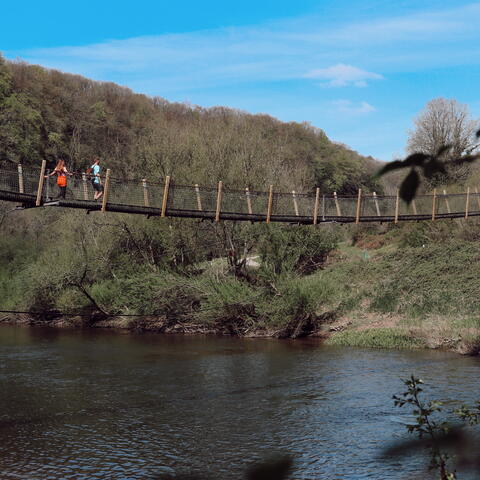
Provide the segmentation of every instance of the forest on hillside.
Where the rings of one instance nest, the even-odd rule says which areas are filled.
[[[19,62],[7,62],[0,57],[0,163],[8,162],[39,165],[42,159],[47,160],[49,167],[53,167],[58,159],[64,159],[71,170],[84,170],[95,156],[100,156],[105,167],[111,168],[116,177],[162,179],[169,174],[177,182],[209,184],[222,180],[232,187],[265,188],[272,183],[278,191],[310,191],[318,186],[324,193],[354,194],[360,186],[368,191],[380,187],[370,178],[379,165],[372,157],[365,158],[344,146],[330,141],[322,130],[303,123],[283,123],[267,115],[253,115],[224,107],[207,108],[170,102],[158,97],[152,98],[134,93],[128,89],[111,83],[96,82],[82,77]]]
[[[0,308],[33,311],[87,313],[98,319],[97,315],[130,313],[153,314],[162,319],[150,329],[165,330],[169,325],[181,330],[192,324],[237,334],[262,330],[278,336],[297,336],[314,328],[316,308],[321,300],[312,289],[304,291],[295,284],[297,279],[322,267],[340,237],[336,228],[287,227],[180,220],[157,220],[114,214],[105,216],[53,209],[35,209],[31,211],[12,211],[11,205],[2,204],[0,214]],[[283,123],[267,115],[253,115],[223,107],[207,108],[170,102],[133,93],[129,89],[23,63],[0,60],[0,163],[38,165],[44,158],[52,169],[59,158],[64,160],[71,171],[85,171],[95,156],[101,157],[103,168],[110,168],[116,177],[160,179],[170,174],[176,182],[210,184],[222,180],[230,187],[262,188],[273,183],[277,191],[310,191],[319,186],[324,193],[355,194],[360,186],[367,191],[380,188],[371,177],[378,163],[328,139],[324,132],[307,124]],[[248,268],[251,256],[262,266],[255,270]],[[128,328],[143,329],[137,321]]]

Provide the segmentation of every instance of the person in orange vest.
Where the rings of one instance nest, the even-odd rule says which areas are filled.
[[[72,173],[68,172],[67,168],[66,168],[64,160],[58,160],[57,164],[54,170],[49,175],[45,175],[45,179],[49,176],[57,175],[57,185],[59,188],[59,197],[57,198],[65,199],[67,186],[67,175],[72,175]]]

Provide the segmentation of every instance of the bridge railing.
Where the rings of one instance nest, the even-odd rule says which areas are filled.
[[[313,220],[316,212],[318,221],[326,220],[355,221],[368,220],[397,221],[403,219],[434,219],[438,216],[467,216],[480,213],[480,195],[476,189],[469,189],[462,193],[446,193],[444,190],[417,196],[409,206],[399,198],[398,194],[392,196],[361,192],[357,195],[345,196],[326,194],[318,191],[309,193],[290,192],[260,191],[245,189],[230,189],[223,185],[207,186],[176,184],[172,179],[166,187],[166,182],[151,182],[144,179],[126,180],[109,176],[108,187],[108,204],[150,208],[160,210],[165,205],[167,211],[204,212],[212,216],[217,213],[260,216],[273,219],[282,216],[293,220],[297,217],[305,222],[309,219]],[[41,168],[8,166],[0,166],[0,191],[16,193],[36,197],[40,187]],[[89,176],[84,173],[76,173],[68,178],[66,201],[93,202],[94,191]],[[58,197],[57,179],[54,175],[43,179],[40,198],[43,203]],[[104,174],[101,181],[106,184]]]

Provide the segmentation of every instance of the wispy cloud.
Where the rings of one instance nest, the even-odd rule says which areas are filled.
[[[353,85],[357,87],[367,87],[367,80],[376,80],[383,79],[383,76],[377,73],[369,72],[353,66],[340,63],[327,68],[319,69],[315,69],[304,75],[307,78],[328,80],[328,82],[320,83],[321,86],[332,87],[344,87],[349,85]]]
[[[336,112],[352,115],[363,115],[368,114],[377,110],[372,105],[365,101],[362,101],[358,103],[355,103],[349,100],[343,99],[339,99],[331,102]]]
[[[30,62],[89,76],[96,79],[116,81],[149,94],[169,95],[190,90],[242,83],[275,82],[292,80],[305,81],[309,78],[324,79],[324,86],[365,86],[369,80],[377,80],[393,71],[411,71],[434,67],[446,67],[464,62],[480,62],[476,50],[477,28],[472,19],[480,17],[480,2],[470,5],[446,10],[332,25],[318,16],[313,16],[248,27],[226,28],[178,34],[168,34],[111,41],[93,45],[38,49],[27,51],[5,52],[8,57],[20,57]],[[323,69],[318,65],[331,65]],[[365,70],[353,65],[361,65]]]

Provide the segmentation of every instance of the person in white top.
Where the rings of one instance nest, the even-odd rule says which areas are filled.
[[[103,194],[103,186],[100,174],[101,167],[99,166],[100,160],[97,156],[95,159],[94,157],[94,162],[91,166],[86,172],[92,175],[91,180],[94,191],[94,200],[98,200]]]

